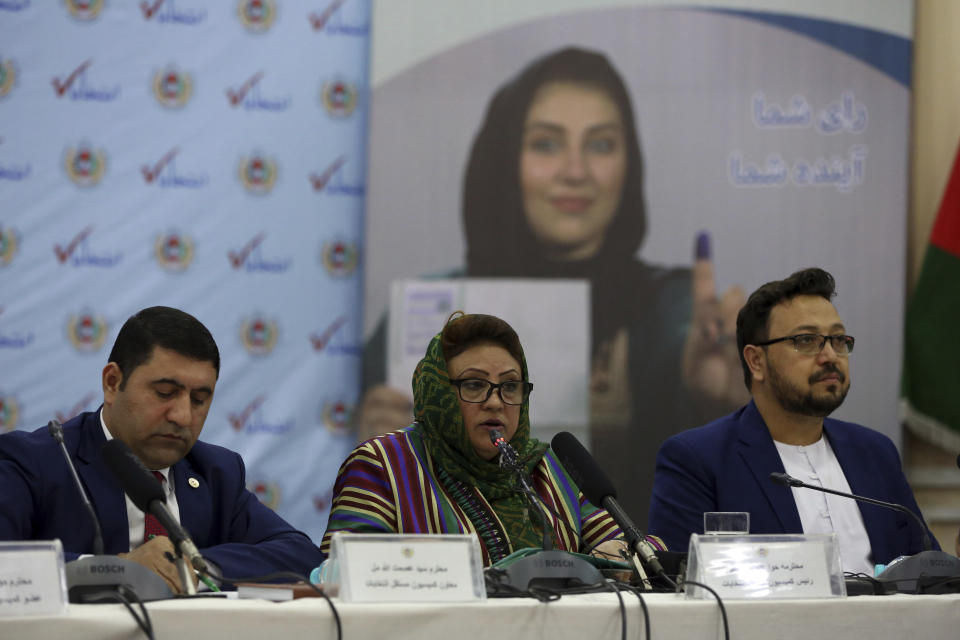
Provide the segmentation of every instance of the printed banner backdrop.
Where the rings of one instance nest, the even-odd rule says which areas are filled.
[[[116,2],[105,0],[46,2],[6,0],[0,4],[0,428],[33,429],[98,407],[102,400],[100,374],[121,324],[141,307],[168,304],[193,314],[208,326],[220,346],[223,367],[202,439],[240,451],[246,463],[248,487],[296,526],[319,540],[325,527],[333,480],[354,439],[347,426],[357,398],[360,284],[370,10],[368,0],[297,2],[270,0]]]
[[[706,2],[701,8],[660,3],[519,2],[469,7],[427,0],[411,3],[375,2],[364,325],[369,357],[364,366],[365,385],[382,380],[383,325],[391,280],[432,275],[580,276],[594,286],[594,374],[619,349],[625,353],[618,372],[630,377],[627,405],[613,420],[594,421],[591,442],[640,525],[645,521],[655,453],[663,437],[731,411],[737,404],[734,391],[717,403],[701,402],[680,366],[694,303],[692,281],[703,268],[715,272],[717,298],[735,284],[747,291],[806,267],[819,265],[838,280],[836,305],[849,333],[857,338],[850,395],[834,416],[868,425],[899,441],[897,403],[902,341],[912,6],[905,2],[846,1],[812,7],[777,1]],[[603,248],[593,262],[549,266],[549,259],[522,261],[550,244],[549,232],[538,229],[530,211],[503,199],[535,200],[537,193],[520,186],[518,155],[527,153],[527,139],[508,138],[511,120],[500,111],[513,99],[522,110],[534,102],[517,99],[567,46],[602,55],[622,80],[630,97],[643,171],[617,195],[623,212],[630,186],[643,190],[633,213],[646,219],[646,233],[619,267],[603,269]],[[743,395],[742,375],[736,365],[721,372]],[[478,251],[481,223],[497,228]],[[695,239],[702,230],[710,236],[698,246],[700,259],[694,266]],[[470,174],[486,153],[488,174]],[[539,244],[523,245],[516,238],[532,232]],[[483,251],[493,256],[494,264],[471,260]],[[551,363],[529,363],[533,373]],[[525,216],[532,229],[513,222]]]

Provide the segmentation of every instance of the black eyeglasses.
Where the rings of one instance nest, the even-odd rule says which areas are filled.
[[[457,387],[461,399],[466,402],[473,403],[482,403],[487,401],[491,396],[496,389],[502,402],[509,405],[520,405],[529,395],[533,388],[533,383],[520,380],[513,380],[495,384],[480,378],[449,379],[450,384]]]
[[[792,341],[797,352],[807,355],[815,355],[820,353],[828,340],[829,340],[835,353],[840,356],[847,356],[853,351],[855,340],[853,336],[842,334],[825,335],[812,333],[804,333],[768,340],[764,342],[755,343],[755,346],[764,346],[788,340]]]

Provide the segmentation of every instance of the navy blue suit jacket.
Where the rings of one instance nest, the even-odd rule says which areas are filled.
[[[245,468],[239,455],[224,448],[198,441],[185,458],[172,467],[180,519],[203,556],[217,564],[225,577],[245,577],[287,570],[306,575],[324,559],[320,551],[305,534],[296,530],[245,488]],[[0,540],[28,540],[61,539],[67,561],[93,552],[94,529],[59,447],[45,427],[33,432],[14,431],[0,436]],[[101,523],[105,554],[129,552],[129,536],[125,497],[118,482],[102,461],[101,448],[106,441],[97,411],[77,416],[64,425],[65,444]],[[197,480],[195,489],[188,480]]]
[[[771,435],[755,404],[751,402],[735,412],[701,427],[682,432],[665,441],[658,452],[649,518],[649,532],[662,538],[671,550],[686,551],[691,533],[703,533],[703,513],[707,511],[749,511],[751,534],[803,533],[803,529],[791,488],[769,481],[769,473],[785,471]],[[825,418],[824,431],[854,494],[900,504],[920,515],[919,509],[901,468],[898,452],[888,437],[875,431],[856,424]],[[922,532],[914,520],[905,513],[858,502],[872,550],[872,562],[884,564],[898,556],[922,552]],[[932,545],[939,548],[931,534]]]

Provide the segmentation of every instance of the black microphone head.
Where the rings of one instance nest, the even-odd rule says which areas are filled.
[[[496,445],[498,439],[503,438],[502,434],[499,430],[495,429],[488,430],[488,435],[492,443]]]
[[[60,422],[54,419],[49,421],[47,426],[50,434],[55,440],[59,443],[63,442],[63,430],[62,426]]]
[[[115,475],[124,491],[140,511],[149,512],[149,506],[155,499],[165,503],[165,495],[159,482],[136,455],[132,451],[124,441],[113,439],[104,444],[102,452],[106,466]]]
[[[769,476],[770,480],[780,485],[787,486],[802,486],[802,482],[785,473],[779,472],[772,472]]]
[[[611,497],[615,499],[617,495],[615,487],[592,456],[570,432],[560,432],[554,436],[551,442],[551,447],[564,468],[589,501],[596,506],[601,506],[604,498]]]

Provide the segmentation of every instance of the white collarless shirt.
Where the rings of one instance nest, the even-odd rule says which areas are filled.
[[[145,513],[137,508],[130,498],[124,493],[126,506],[129,534],[129,549],[131,550],[139,546],[143,543],[145,528]],[[174,485],[174,477],[171,467],[159,470],[166,480],[162,484],[166,498],[166,505],[172,516],[176,521],[180,523],[179,510]],[[107,441],[112,441],[113,437],[105,423],[101,410],[99,415],[101,425]]]
[[[873,564],[870,560],[871,546],[860,511],[855,500],[800,487],[791,487],[792,492],[799,514],[804,533],[836,533],[843,570],[873,576]],[[786,473],[808,484],[838,491],[850,493],[850,488],[842,469],[826,437],[821,436],[820,440],[810,445],[802,446],[790,445],[774,441]]]

